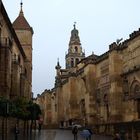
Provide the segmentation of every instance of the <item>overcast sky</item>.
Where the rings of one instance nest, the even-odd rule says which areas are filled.
[[[35,95],[40,94],[46,89],[50,89],[54,87],[55,75],[55,68],[57,61],[58,57],[61,65],[64,69],[65,65],[65,53],[68,49],[68,45],[70,37],[70,33],[73,28],[73,23],[77,22],[76,28],[79,30],[79,34],[83,49],[85,49],[86,56],[90,55],[93,52],[98,55],[102,54],[108,50],[108,46],[119,38],[127,39],[132,32],[140,27],[140,0],[23,0],[23,7],[24,15],[29,23],[34,29],[33,42],[33,91]],[[12,22],[15,20],[19,13],[20,9],[20,0],[3,0],[6,10]]]

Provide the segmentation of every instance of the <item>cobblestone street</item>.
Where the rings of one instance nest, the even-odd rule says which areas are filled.
[[[35,131],[32,132],[32,135],[31,135],[27,137],[28,136],[23,136],[19,135],[17,140],[73,140],[74,138],[73,139],[73,135],[71,131],[72,130],[41,130],[41,132]],[[92,140],[112,140],[112,138],[108,136],[104,136],[94,135],[92,136]],[[78,140],[86,140],[80,135],[80,131],[79,130],[78,136]]]

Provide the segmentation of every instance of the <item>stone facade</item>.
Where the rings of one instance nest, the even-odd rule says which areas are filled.
[[[32,29],[26,20],[23,14],[22,7],[22,2],[21,5],[21,10],[19,15],[15,22],[12,24],[9,18],[2,2],[0,0],[0,97],[4,97],[10,100],[11,100],[17,97],[23,97],[29,100],[32,98],[32,39],[33,31]],[[0,125],[1,127],[3,122],[4,124],[4,132],[10,133],[13,128],[14,127],[16,122],[14,118],[2,118],[5,120],[0,119]],[[2,132],[0,128],[0,136]],[[15,23],[20,22],[17,24]],[[19,125],[22,126],[24,125]]]
[[[4,96],[8,98],[12,98],[18,96],[26,97],[27,99],[31,99],[32,87],[32,33],[33,35],[32,28],[28,25],[24,26],[25,22],[23,25],[24,28],[18,28],[18,26],[23,26],[21,25],[24,19],[25,20],[26,20],[21,9],[19,16],[16,20],[12,25],[6,12],[4,8],[3,4],[1,4],[0,21],[0,46],[1,44],[0,51],[0,96]],[[20,17],[24,18],[19,24],[15,24],[22,18]],[[27,29],[27,27],[29,28],[31,29]]]
[[[72,125],[72,123],[77,123],[83,125],[87,125],[92,126],[95,132],[110,134],[117,132],[123,133],[129,138],[139,139],[140,131],[139,123],[140,115],[140,28],[138,31],[134,31],[130,36],[129,39],[119,42],[114,42],[109,46],[109,50],[103,54],[99,56],[93,54],[87,57],[83,57],[77,64],[72,67],[69,67],[66,65],[66,69],[62,69],[58,61],[56,68],[56,80],[54,90],[42,94],[44,95],[49,102],[49,106],[51,106],[51,121],[57,120],[56,125],[60,127],[68,127]],[[40,102],[40,105],[48,106],[45,102]],[[53,94],[55,95],[53,100],[50,99]],[[56,107],[56,110],[52,109],[52,105]],[[66,54],[66,64],[67,64],[68,58]],[[41,94],[37,100],[43,97]],[[44,116],[44,120],[49,116]],[[70,41],[71,43],[72,33],[71,35]],[[44,110],[45,113],[49,110]],[[80,40],[79,37],[78,35],[78,40]],[[72,54],[74,57],[74,52]],[[75,25],[74,28],[75,31]]]

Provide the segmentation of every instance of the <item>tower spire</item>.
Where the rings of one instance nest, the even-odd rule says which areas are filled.
[[[61,67],[59,63],[59,58],[57,58],[57,64],[55,68],[57,69],[61,69]]]
[[[22,11],[23,4],[22,0],[21,0],[20,5],[21,9],[20,10],[20,14],[22,17],[23,13],[23,9]]]
[[[73,27],[74,25],[74,29],[76,29],[76,23],[75,21]]]
[[[57,66],[60,66],[59,62],[59,58],[57,58]]]
[[[71,35],[69,45],[72,44],[74,43],[72,42],[78,42],[76,43],[81,44],[80,41],[79,35],[77,34],[79,34],[77,29],[76,28],[76,23],[75,21],[73,25],[74,29],[71,31]]]

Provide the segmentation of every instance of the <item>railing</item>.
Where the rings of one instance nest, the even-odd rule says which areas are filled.
[[[12,40],[8,37],[1,37],[0,40],[0,45],[2,46],[11,47],[12,45]]]

